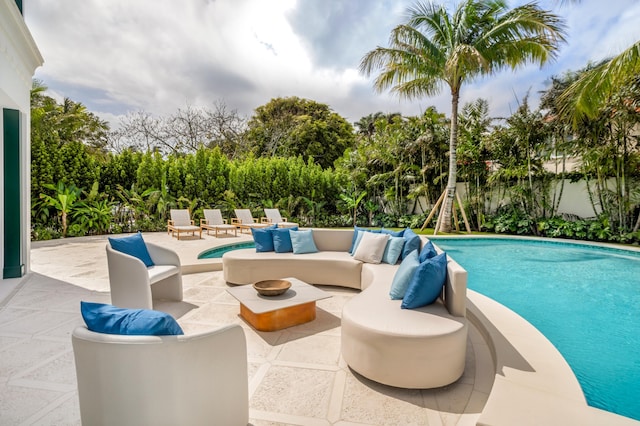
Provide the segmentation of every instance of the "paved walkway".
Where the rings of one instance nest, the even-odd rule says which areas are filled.
[[[371,381],[350,370],[340,356],[340,318],[342,307],[357,291],[334,287],[322,287],[334,297],[318,302],[317,319],[310,323],[275,332],[256,332],[239,317],[239,304],[227,292],[218,261],[197,261],[197,254],[216,245],[251,239],[247,236],[216,239],[205,236],[200,240],[175,240],[162,233],[144,234],[144,239],[170,247],[179,252],[183,264],[196,270],[210,270],[184,275],[184,301],[179,303],[160,303],[154,307],[174,315],[187,334],[212,330],[226,324],[237,323],[244,328],[248,346],[250,407],[251,425],[382,425],[405,424],[428,425],[475,425],[487,400],[495,376],[488,347],[476,329],[471,326],[465,372],[462,378],[453,385],[433,390],[407,390],[385,386]],[[34,243],[32,247],[32,273],[21,281],[0,304],[0,425],[80,425],[75,374],[70,336],[73,329],[82,323],[78,305],[81,300],[109,303],[107,266],[104,251],[106,237],[90,237],[50,242]]]

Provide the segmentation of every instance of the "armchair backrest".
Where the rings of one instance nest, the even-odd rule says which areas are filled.
[[[170,216],[174,226],[188,226],[193,224],[190,215],[189,210],[185,209],[170,209]]]
[[[271,223],[279,223],[283,222],[283,219],[279,211],[279,209],[268,209],[264,209],[266,217],[270,220]]]
[[[220,209],[203,209],[203,213],[208,225],[223,225],[224,223]]]
[[[72,341],[76,368],[82,424],[107,424],[130,425],[153,424],[202,424],[247,425],[249,418],[246,340],[242,328],[238,325],[230,325],[211,332],[196,335],[174,336],[124,336],[95,333],[84,327],[77,327],[72,334]]]
[[[248,209],[235,209],[234,211],[237,218],[244,224],[250,224],[255,223],[255,222],[252,215],[250,210]]]

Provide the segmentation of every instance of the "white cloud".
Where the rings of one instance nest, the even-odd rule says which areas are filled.
[[[114,117],[132,110],[143,110],[156,114],[169,114],[188,104],[199,106],[223,99],[228,106],[247,116],[274,97],[292,96],[305,97],[327,104],[351,122],[377,111],[416,115],[432,104],[449,116],[450,100],[447,87],[434,98],[406,101],[388,93],[374,93],[371,80],[358,73],[359,61],[365,53],[379,45],[386,45],[391,28],[404,20],[404,11],[411,1],[327,0],[187,0],[180,2],[172,0],[68,0],[62,1],[30,0],[25,3],[25,18],[45,59],[45,65],[35,73],[56,95],[84,103],[90,110],[113,122]],[[463,88],[462,104],[481,97],[489,100],[492,114],[508,115],[531,87],[532,106],[550,75],[584,67],[589,60],[598,60],[618,53],[640,38],[640,2],[634,0],[563,2],[547,0],[543,5],[566,17],[569,30],[568,45],[563,46],[556,63],[543,68],[529,67],[513,72],[503,72],[493,78],[480,80]]]

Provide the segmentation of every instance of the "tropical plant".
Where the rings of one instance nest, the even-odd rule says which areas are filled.
[[[578,127],[585,118],[595,118],[608,101],[622,88],[638,79],[640,72],[640,40],[618,55],[593,67],[581,75],[579,79],[569,86],[560,98],[560,113],[571,121],[574,127]]]
[[[340,196],[341,199],[344,203],[347,209],[353,212],[353,225],[356,226],[357,224],[357,212],[359,205],[363,198],[367,195],[367,191],[362,191],[358,194],[357,192],[350,194],[341,193]]]
[[[460,3],[451,15],[445,7],[431,3],[419,3],[408,9],[408,22],[393,28],[390,39],[391,47],[378,47],[365,55],[360,64],[360,70],[367,75],[381,69],[374,82],[375,90],[382,91],[390,88],[401,96],[409,98],[436,95],[445,83],[449,87],[451,94],[451,119],[449,157],[449,171],[442,224],[442,231],[451,231],[451,216],[456,187],[456,157],[458,122],[458,106],[461,88],[464,83],[483,75],[491,75],[505,68],[516,68],[531,61],[543,64],[554,57],[560,43],[564,41],[564,26],[560,18],[550,12],[541,10],[536,2],[510,9],[503,0],[467,0]]]
[[[46,205],[50,206],[56,210],[61,219],[62,233],[63,238],[67,235],[68,223],[68,216],[75,205],[82,191],[74,185],[66,185],[61,181],[56,184],[58,185],[48,184],[44,187],[54,192],[54,195],[50,195],[42,193],[40,197]]]

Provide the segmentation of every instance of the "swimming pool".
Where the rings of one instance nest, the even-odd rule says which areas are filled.
[[[612,248],[562,242],[518,239],[482,238],[437,238],[433,241],[449,254],[468,271],[470,288],[493,299],[515,311],[536,327],[558,348],[577,376],[589,405],[640,420],[640,296],[640,253]]]
[[[230,244],[210,249],[198,255],[198,259],[221,258],[224,253],[234,250],[238,249],[251,248],[255,248],[255,244],[252,240],[248,242],[243,242]]]

